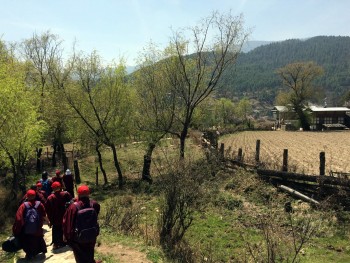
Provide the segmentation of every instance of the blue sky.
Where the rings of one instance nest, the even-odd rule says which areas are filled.
[[[209,15],[215,10],[223,12],[231,10],[234,15],[243,14],[246,28],[252,28],[251,40],[259,40],[274,41],[295,38],[304,38],[321,35],[350,36],[350,0],[186,0],[70,0],[0,0],[1,11],[0,22],[0,38],[4,41],[19,41],[31,37],[34,32],[41,33],[50,30],[53,34],[58,34],[68,48],[76,40],[78,49],[89,53],[95,48],[106,61],[117,60],[122,56],[126,58],[128,65],[134,65],[138,53],[151,41],[162,46],[166,45],[172,33],[171,28],[178,29],[187,26],[195,25],[200,19]]]

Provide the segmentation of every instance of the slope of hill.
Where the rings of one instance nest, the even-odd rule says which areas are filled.
[[[247,41],[247,42],[243,44],[242,48],[242,52],[245,53],[247,53],[251,51],[260,46],[269,44],[273,42],[274,41]]]
[[[349,90],[350,84],[350,37],[337,36],[317,36],[306,40],[292,39],[279,42],[273,42],[269,44],[258,47],[247,53],[242,53],[238,59],[237,64],[226,71],[222,80],[220,94],[229,97],[240,97],[245,96],[256,99],[262,102],[273,104],[276,95],[281,86],[281,81],[275,72],[279,68],[291,63],[299,61],[314,61],[324,68],[325,74],[317,80],[316,85],[320,87],[324,94],[322,97],[327,96],[329,105],[338,105],[341,97]]]

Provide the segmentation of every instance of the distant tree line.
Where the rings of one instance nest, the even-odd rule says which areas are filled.
[[[223,95],[230,97],[236,96],[241,97],[245,96],[256,99],[262,102],[273,104],[277,95],[279,90],[283,89],[281,80],[275,72],[278,69],[294,62],[306,62],[313,61],[324,69],[324,73],[322,77],[318,78],[315,83],[318,88],[318,96],[321,101],[327,96],[328,105],[341,106],[350,87],[350,37],[332,36],[320,36],[302,40],[294,39],[278,42],[274,42],[267,45],[261,46],[247,53],[240,54],[236,64],[231,66],[223,75],[220,92]]]

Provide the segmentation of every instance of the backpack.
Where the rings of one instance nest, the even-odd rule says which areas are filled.
[[[90,202],[90,207],[86,208],[82,208],[77,202],[73,202],[77,209],[77,212],[75,222],[75,240],[79,243],[92,243],[96,241],[96,237],[98,236],[99,232],[99,226],[97,220],[97,214],[95,210],[91,201]]]
[[[2,250],[8,252],[16,252],[22,248],[19,237],[11,235],[7,240],[2,243]]]
[[[29,205],[29,202],[24,202],[25,207],[24,228],[24,233],[27,234],[35,234],[38,230],[40,226],[40,217],[39,213],[37,209],[39,207],[40,203],[40,201],[35,201],[35,205],[33,206]]]
[[[46,180],[40,179],[40,181],[42,184],[42,190],[45,191],[47,196],[49,196],[52,192],[51,183],[50,185],[50,181],[51,180],[47,179]]]

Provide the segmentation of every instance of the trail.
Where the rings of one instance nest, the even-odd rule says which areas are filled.
[[[52,229],[48,227],[49,226],[45,224],[43,227],[44,231],[44,238],[47,246],[47,252],[45,256],[42,253],[38,255],[34,258],[28,262],[25,258],[25,254],[23,250],[19,251],[14,259],[14,263],[26,263],[30,262],[35,263],[44,263],[42,262],[49,263],[75,263],[73,252],[69,246],[65,246],[65,247],[54,250],[55,251],[52,250],[53,246],[48,244],[51,244],[52,238]]]
[[[52,238],[52,229],[48,227],[45,223],[43,227],[44,231],[44,237],[47,247],[47,252],[45,256],[41,253],[29,261],[25,260],[25,254],[23,250],[20,250],[16,255],[14,259],[14,263],[45,263],[75,263],[73,252],[69,246],[66,246],[52,251],[53,246],[48,244],[51,244]],[[124,246],[119,244],[103,244],[98,247],[94,248],[100,253],[108,255],[112,255],[116,262],[121,263],[150,263],[151,261],[147,259],[146,254],[129,247]]]

